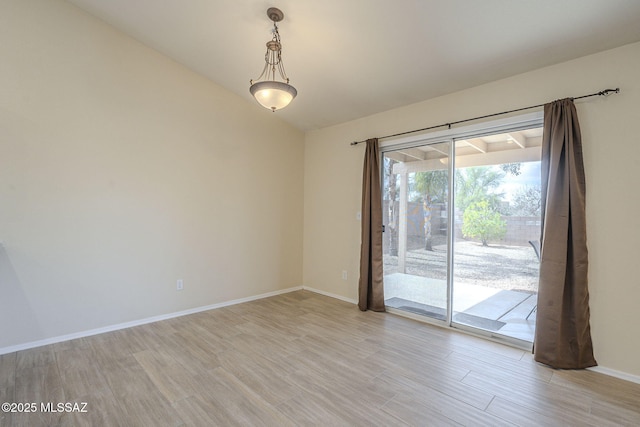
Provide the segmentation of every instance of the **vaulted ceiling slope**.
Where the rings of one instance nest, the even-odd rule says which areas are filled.
[[[304,131],[325,127],[450,93],[640,40],[640,1],[632,0],[394,0],[277,0],[272,2],[260,0],[67,0],[86,11],[251,102],[255,102],[249,93],[249,80],[258,76],[264,64],[265,43],[270,40],[272,24],[266,16],[266,9],[271,5],[283,10],[286,18],[279,25],[287,73],[299,94],[290,106],[276,113],[292,125]]]

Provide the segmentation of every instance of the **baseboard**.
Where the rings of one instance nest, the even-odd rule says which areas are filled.
[[[253,296],[195,308],[146,318],[138,320],[111,325],[104,327],[79,332],[11,346],[0,348],[0,355],[71,340],[100,334],[142,325],[201,312],[234,305],[257,300],[270,297],[295,291],[302,290],[303,286],[299,286],[266,293]]]
[[[640,384],[640,376],[627,373],[619,371],[605,367],[599,366],[594,367],[587,369],[610,376],[635,383]]]
[[[351,299],[340,295],[327,292],[314,288],[306,286],[303,286],[302,289],[322,295],[326,296],[354,304],[356,304],[359,302],[355,299]]]

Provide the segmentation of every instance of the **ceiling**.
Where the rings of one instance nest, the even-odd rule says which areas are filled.
[[[640,0],[404,0],[321,0],[67,0],[88,12],[251,102],[255,102],[249,93],[249,79],[258,77],[264,65],[265,43],[271,39],[272,22],[266,17],[266,9],[273,5],[284,11],[285,19],[279,25],[283,48],[283,60],[292,85],[298,90],[298,97],[286,109],[273,113],[303,131],[325,127],[406,105],[640,40]]]

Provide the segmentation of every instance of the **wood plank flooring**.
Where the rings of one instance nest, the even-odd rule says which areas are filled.
[[[351,426],[368,425],[391,426],[512,426],[589,426],[640,425],[640,386],[590,371],[556,371],[533,362],[530,353],[389,314],[359,311],[354,305],[303,290],[270,298],[95,336],[0,356],[0,402],[36,402],[37,413],[0,413],[0,426],[300,426]],[[40,412],[40,402],[87,402],[86,413]]]

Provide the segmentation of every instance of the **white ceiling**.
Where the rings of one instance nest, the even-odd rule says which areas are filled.
[[[288,108],[274,113],[301,130],[317,129],[373,114],[640,40],[640,0],[315,0],[68,0],[145,44],[163,53],[251,102],[255,102],[249,93],[249,79],[258,77],[264,64],[265,43],[271,39],[272,22],[266,17],[266,9],[272,5],[283,10],[286,19],[279,24],[286,70],[299,95]]]

